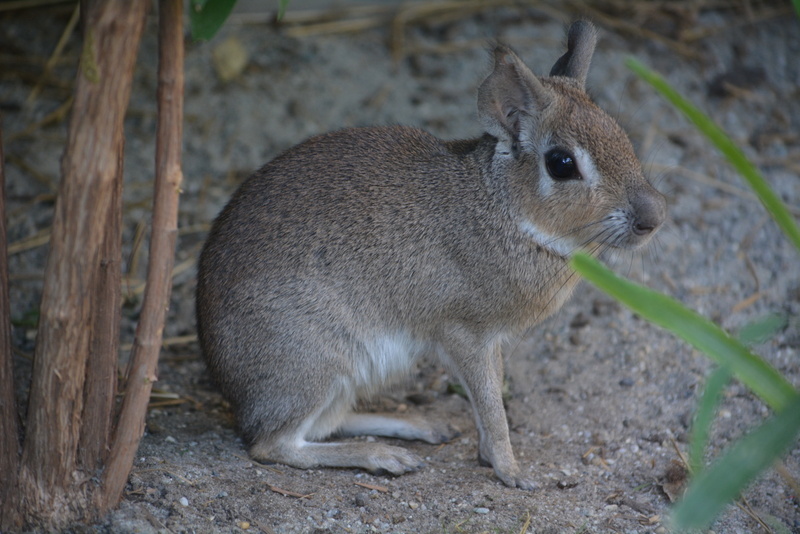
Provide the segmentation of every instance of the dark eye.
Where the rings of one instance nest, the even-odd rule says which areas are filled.
[[[579,173],[572,154],[560,148],[556,148],[548,151],[545,155],[545,161],[546,167],[551,177],[556,180],[580,179],[581,177]]]

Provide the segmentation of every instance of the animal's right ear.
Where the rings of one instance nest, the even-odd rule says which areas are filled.
[[[526,117],[533,116],[550,102],[552,97],[549,92],[511,49],[503,45],[497,45],[494,50],[494,70],[481,85],[478,92],[478,113],[480,121],[488,133],[507,143],[515,143],[525,136]]]
[[[584,20],[578,20],[571,25],[568,34],[568,51],[558,59],[550,72],[550,76],[564,76],[576,79],[584,88],[597,40],[597,31],[591,22]]]

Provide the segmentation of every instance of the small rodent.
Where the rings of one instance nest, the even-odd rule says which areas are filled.
[[[560,307],[579,280],[567,265],[570,254],[580,248],[596,254],[609,247],[633,249],[646,244],[666,219],[666,199],[646,181],[629,139],[617,123],[590,100],[584,87],[597,36],[591,23],[578,20],[568,31],[568,49],[546,77],[536,77],[511,49],[501,44],[494,49],[494,69],[478,90],[478,115],[486,133],[473,140],[443,141],[412,127],[383,127],[348,129],[314,137],[280,155],[244,182],[214,222],[198,263],[197,318],[200,343],[211,374],[233,406],[253,458],[303,468],[326,466],[355,467],[398,474],[419,468],[422,459],[405,449],[379,442],[326,442],[330,436],[378,435],[440,443],[455,435],[448,426],[431,423],[416,415],[360,414],[352,411],[358,399],[372,395],[408,374],[418,356],[434,351],[463,385],[474,409],[479,435],[479,456],[508,487],[534,488],[532,475],[519,467],[513,455],[501,392],[503,378],[502,343],[545,318]]]

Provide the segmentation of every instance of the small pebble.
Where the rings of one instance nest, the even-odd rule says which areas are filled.
[[[239,528],[240,528],[243,530],[248,530],[250,527],[250,523],[246,521],[242,521],[238,523]]]
[[[491,511],[487,508],[483,507],[478,507],[473,509],[474,513],[484,515],[489,513]]]
[[[355,502],[356,506],[363,507],[368,505],[369,503],[369,497],[367,493],[365,492],[361,492],[357,494],[355,498]]]
[[[420,504],[417,502],[416,502],[413,501],[408,503],[408,507],[412,509],[413,510],[415,510],[419,508]]]
[[[185,497],[181,497],[179,501],[182,506],[187,507],[189,504],[189,502],[187,498]]]

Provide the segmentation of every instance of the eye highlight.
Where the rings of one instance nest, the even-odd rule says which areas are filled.
[[[573,155],[564,149],[559,148],[555,148],[548,151],[545,155],[545,164],[548,172],[553,179],[559,181],[575,179],[580,179],[582,178],[577,168]]]

